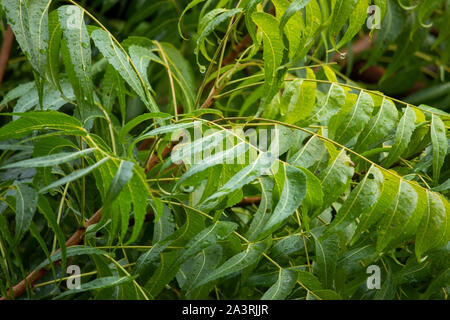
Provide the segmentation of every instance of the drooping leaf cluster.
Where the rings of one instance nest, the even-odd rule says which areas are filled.
[[[0,294],[10,298],[15,286],[34,270],[45,268],[49,272],[24,294],[32,299],[224,299],[447,299],[450,271],[450,235],[448,147],[448,19],[449,1],[344,0],[142,1],[92,1],[88,8],[72,0],[68,4],[50,0],[0,0],[5,20],[13,31],[24,58],[10,65],[0,106]],[[380,65],[386,70],[374,85],[353,81],[352,51],[362,37],[372,37],[373,49],[362,54],[365,65],[358,73]],[[73,264],[81,266],[81,288],[69,289],[65,286],[66,266]],[[366,283],[370,264],[381,268],[382,289],[370,290]],[[369,5],[379,6],[380,30],[366,28]],[[410,88],[411,80],[426,82],[425,89],[403,98],[389,97]],[[344,56],[347,65],[341,71],[333,62],[333,55]]]

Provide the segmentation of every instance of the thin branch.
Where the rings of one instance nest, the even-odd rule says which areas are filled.
[[[6,30],[3,35],[3,39],[2,46],[0,54],[0,86],[1,86],[8,64],[10,54],[14,39],[14,34],[12,30],[9,25],[8,25]]]
[[[23,280],[12,288],[12,294],[9,289],[7,294],[9,299],[16,299],[21,296],[26,292],[27,287],[33,287],[36,282],[46,275],[50,271],[44,268],[31,272],[24,280]],[[101,217],[102,208],[100,208],[86,223],[84,228],[78,229],[65,243],[66,247],[69,247],[79,245],[82,241],[89,226],[96,224],[100,221]],[[151,170],[155,165],[159,163],[159,158],[155,155],[150,160],[147,168],[147,172]],[[163,154],[165,156],[172,150],[173,146],[169,146],[164,149]],[[0,297],[0,300],[6,300],[6,297]],[[60,250],[56,250],[52,255],[58,252]]]

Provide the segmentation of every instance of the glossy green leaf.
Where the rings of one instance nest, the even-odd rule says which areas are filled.
[[[396,128],[397,124],[398,116],[398,112],[394,104],[389,100],[383,98],[383,103],[376,113],[369,122],[361,134],[359,136],[355,148],[357,151],[364,150],[368,149],[380,144],[386,137],[389,134]]]
[[[213,281],[227,276],[233,273],[238,272],[242,270],[255,262],[262,254],[266,247],[266,244],[261,242],[256,243],[250,243],[245,251],[239,253],[228,260],[207,276],[198,282],[195,287],[197,287]]]
[[[276,283],[262,296],[261,300],[282,300],[286,298],[294,287],[297,281],[297,272],[287,269],[280,269],[278,279]]]
[[[19,184],[16,188],[16,211],[15,242],[18,244],[30,226],[37,207],[38,197],[36,190],[29,186],[24,184]]]
[[[432,117],[431,130],[431,135],[433,150],[433,179],[436,185],[438,183],[441,169],[444,163],[445,158],[447,154],[448,143],[446,136],[446,129],[441,119],[433,115]]]

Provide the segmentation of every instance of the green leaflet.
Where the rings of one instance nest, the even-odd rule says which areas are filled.
[[[378,201],[381,191],[383,180],[383,176],[379,169],[374,166],[372,166],[363,179],[352,191],[340,208],[335,218],[325,231],[323,237],[326,237],[335,232],[338,227],[342,229],[354,222],[356,218],[360,216],[364,212],[371,209]]]
[[[116,212],[112,213],[111,210],[116,199],[118,198],[122,191],[128,184],[132,178],[134,173],[133,171],[134,163],[127,161],[121,161],[121,162],[116,171],[107,191],[103,202],[102,217],[102,222],[107,220],[108,218],[112,217],[113,233],[115,234],[119,225],[119,220],[120,216]],[[126,200],[122,198],[123,202],[119,200],[119,206],[121,206],[121,217],[126,220],[122,220],[122,226],[128,226],[128,218],[130,207],[130,203],[131,199]],[[122,239],[126,230],[122,229]],[[131,194],[128,195],[130,198]],[[105,166],[108,168],[110,166]]]
[[[298,119],[295,120],[303,120],[307,118],[311,113],[314,107],[315,101],[315,94],[317,83],[313,81],[307,81],[303,80],[301,87],[301,91],[299,99],[300,110],[298,110]],[[315,80],[315,75],[311,68],[307,68],[306,73],[307,79]]]
[[[321,29],[322,24],[328,15],[323,15],[321,12],[321,3],[319,7],[318,1],[311,1],[306,5],[305,10],[305,27],[303,31],[301,31],[301,40],[299,45],[296,49],[295,53],[292,59],[295,62],[299,61],[304,58],[315,43],[315,39]]]
[[[299,235],[291,235],[279,241],[275,244],[274,244],[272,249],[271,251],[271,255],[273,258],[277,258],[281,256],[282,255],[288,255],[294,252],[298,252],[304,248],[303,238]]]
[[[172,152],[171,157],[171,161],[176,162],[183,161],[188,164],[193,163],[195,164],[202,160],[203,156],[207,156],[211,151],[219,149],[220,150],[222,146],[222,142],[225,138],[227,133],[226,131],[214,131],[210,134],[205,134],[203,138],[196,139],[192,142],[185,145],[180,145],[176,146]],[[245,149],[244,145],[240,145],[241,149]]]
[[[33,61],[34,60],[31,41],[31,37],[29,29],[28,30],[29,25],[28,8],[25,0],[4,0],[2,2],[2,6],[8,20],[8,23],[13,31],[15,35],[15,37],[21,48],[29,60]]]
[[[183,39],[187,40],[187,39],[183,37],[183,34],[181,28],[181,22],[183,18],[187,11],[188,11],[200,3],[206,1],[204,0],[192,0],[185,8],[181,14],[179,19],[178,22],[178,30],[180,35]]]
[[[361,30],[367,19],[367,9],[369,6],[369,0],[355,0],[359,2],[352,1],[354,2],[348,1],[341,1],[344,2],[349,3],[353,4],[354,8],[351,8],[351,12],[349,20],[349,25],[344,35],[336,46],[337,50],[352,40],[357,33]],[[338,29],[333,29],[336,30]]]
[[[73,134],[82,135],[86,134],[79,121],[72,117],[65,114],[53,111],[49,111],[45,112],[30,112],[18,114],[13,114],[22,118],[8,123],[0,128],[0,140],[4,140],[21,138],[29,134],[35,130],[51,129],[56,130],[62,130]]]
[[[108,288],[115,287],[132,280],[132,278],[128,277],[118,277],[113,276],[109,277],[105,277],[99,278],[90,282],[81,284],[81,289],[72,289],[64,292],[55,297],[55,299],[60,299],[69,295],[88,291],[98,289],[103,289]]]
[[[31,109],[39,107],[40,99],[44,101],[41,110],[59,110],[63,105],[67,104],[69,99],[74,99],[75,97],[73,89],[70,83],[66,79],[62,79],[59,84],[59,88],[58,90],[48,83],[44,83],[42,92],[43,96],[39,96],[38,88],[34,87],[19,98],[14,108],[14,113],[22,113],[27,111]],[[18,115],[13,117],[14,120],[18,118]]]
[[[151,90],[151,86],[148,78],[148,74],[147,70],[151,62],[151,61],[155,61],[162,62],[150,49],[134,45],[129,47],[130,56],[131,60],[136,67],[138,71],[146,86],[144,90]]]
[[[416,117],[416,128],[413,133],[411,139],[410,143],[407,149],[403,155],[404,158],[408,158],[422,151],[425,147],[425,145],[428,145],[431,139],[429,132],[429,128],[424,125],[426,121],[425,115],[422,111],[418,109],[414,109]]]
[[[298,281],[303,288],[307,290],[307,300],[339,300],[342,298],[335,292],[330,290],[324,290],[319,280],[312,274],[308,272],[302,271],[298,271]]]
[[[199,299],[206,298],[209,289],[207,285],[192,291],[192,289],[196,283],[202,279],[208,274],[212,272],[217,266],[219,264],[222,257],[222,247],[219,245],[213,245],[201,250],[198,254],[187,261],[181,266],[180,270],[177,274],[177,279],[183,292],[186,292],[186,297],[189,299]]]
[[[392,275],[392,268],[388,264],[386,278],[383,283],[380,290],[377,291],[373,299],[376,300],[393,300],[395,295],[395,284],[394,282],[395,280]]]
[[[377,113],[369,122],[363,131],[359,136],[357,142],[354,149],[358,152],[372,148],[377,145],[384,141],[389,133],[396,127],[398,118],[398,112],[394,104],[389,100],[383,98],[383,102]]]
[[[56,10],[50,13],[48,17],[49,40],[48,41],[48,55],[47,59],[48,63],[48,77],[51,83],[62,92],[59,82],[60,74],[60,54],[61,44],[63,33],[60,25],[58,13]]]
[[[303,287],[311,291],[320,290],[322,290],[322,286],[318,278],[312,274],[308,272],[303,271],[299,271],[298,274],[298,279],[300,283],[301,283]]]
[[[282,300],[286,298],[290,293],[294,287],[297,281],[297,272],[292,270],[282,268],[279,272],[279,276],[277,282],[271,287],[265,293],[260,300]]]
[[[253,13],[255,13],[257,9],[256,8],[258,4],[262,2],[262,0],[249,0],[246,7],[245,8],[245,21],[246,27],[252,39],[255,44],[257,42],[256,33],[256,27],[252,21],[252,17]],[[276,5],[276,2],[274,2],[274,5]]]
[[[297,80],[291,82],[286,90],[290,90],[292,92],[289,96],[289,101],[284,102],[286,93],[286,91],[283,96],[283,100],[284,104],[287,104],[286,111],[286,116],[285,123],[295,123],[301,120],[305,119],[309,116],[313,109],[315,101],[316,83],[312,81],[305,81]],[[307,79],[315,79],[314,73],[309,67],[306,70],[307,75]]]
[[[194,111],[194,105],[196,97],[195,93],[196,91],[196,84],[193,71],[190,64],[183,56],[180,51],[175,48],[172,44],[168,43],[160,43],[161,48],[163,49],[163,53],[168,61],[170,69],[174,78],[177,90],[177,97],[183,105],[185,112],[188,113]]]
[[[262,199],[257,211],[254,216],[247,233],[247,238],[251,241],[255,241],[264,229],[267,222],[270,218],[272,211],[272,193],[274,185],[274,181],[269,178],[261,178],[261,191]]]
[[[370,95],[363,91],[361,91],[355,104],[349,113],[345,117],[340,124],[339,124],[335,134],[334,140],[340,143],[345,144],[349,142],[353,138],[359,134],[370,120],[373,111],[374,103]]]
[[[48,13],[52,0],[35,0],[29,2],[29,25],[31,45],[33,54],[32,55],[35,65],[42,78],[46,74],[47,66],[47,53],[49,41],[49,20]]]
[[[238,13],[242,12],[242,8],[237,8],[235,9],[225,10],[210,21],[202,28],[200,36],[197,39],[195,51],[197,58],[197,63],[202,73],[206,72],[206,67],[200,64],[198,59],[198,55],[199,49],[203,44],[205,40],[220,24],[234,16]]]
[[[424,203],[419,200],[419,195],[415,189],[408,183],[402,180],[399,185],[394,201],[390,204],[378,226],[377,252],[379,253],[394,242],[400,237],[403,237],[409,233],[408,227],[411,221],[417,224],[420,220],[423,213],[421,207]]]
[[[383,182],[381,186],[381,193],[376,204],[372,206],[369,210],[363,212],[360,217],[360,221],[358,225],[352,240],[351,244],[355,243],[361,234],[361,233],[370,228],[377,223],[386,212],[391,204],[394,200],[397,194],[399,188],[400,180],[395,176],[385,171],[381,171],[383,175]]]
[[[427,202],[427,206],[419,226],[416,238],[415,251],[418,260],[421,260],[422,254],[430,250],[440,248],[445,245],[448,241],[450,233],[450,227],[448,207],[448,203],[446,199],[442,198],[437,194],[427,190],[426,192]]]
[[[192,257],[196,254],[201,250],[209,246],[214,244],[218,241],[224,240],[238,227],[235,223],[223,221],[217,221],[212,225],[202,231],[190,240],[185,246],[173,264],[178,267],[188,259]]]
[[[125,84],[122,78],[114,68],[112,65],[108,65],[105,72],[102,83],[102,101],[104,109],[110,112],[114,104],[116,98],[118,99],[119,103],[120,110],[122,118],[122,123],[126,121],[126,113],[125,90]]]
[[[322,190],[321,182],[312,172],[308,170],[303,168],[298,168],[301,169],[306,176],[307,182],[306,194],[302,204],[302,208],[305,215],[305,212],[309,217],[313,218],[320,213],[320,209],[322,208],[324,199],[324,194]],[[303,222],[307,225],[309,224],[306,221]]]
[[[15,236],[14,240],[17,245],[29,228],[32,222],[33,217],[37,207],[38,197],[36,190],[29,186],[24,184],[18,184],[16,187],[16,219]]]
[[[313,114],[309,117],[307,121],[311,122],[312,121],[327,125],[331,117],[337,113],[341,108],[344,104],[346,100],[346,94],[344,89],[340,86],[334,83],[332,83],[326,96],[323,101],[318,100],[312,112]]]
[[[250,243],[245,251],[239,253],[228,260],[204,278],[197,283],[194,287],[195,288],[216,280],[227,276],[233,273],[238,272],[251,265],[260,257],[266,248],[266,244],[263,242],[256,243]]]
[[[450,178],[445,181],[445,182],[438,186],[431,189],[432,191],[441,192],[446,191],[450,189]]]
[[[431,130],[431,135],[433,155],[433,181],[436,186],[439,182],[439,178],[441,169],[444,163],[445,158],[447,154],[448,142],[447,142],[445,125],[442,120],[434,115],[432,115]]]
[[[280,30],[283,30],[286,25],[293,15],[304,8],[310,1],[311,0],[293,0],[295,1],[291,2],[284,12],[280,21]]]
[[[339,243],[339,238],[337,234],[333,234],[332,236],[324,240],[320,240],[315,237],[315,245],[316,261],[317,265],[315,271],[324,288],[332,289],[334,285],[334,278],[339,251],[340,246]]]
[[[171,257],[170,261],[167,261],[165,267],[161,269],[158,277],[166,283],[170,282],[176,275],[182,264],[194,256],[202,250],[212,245],[216,244],[217,241],[225,240],[237,227],[236,223],[219,221],[213,224],[196,235],[186,244],[183,250],[179,251],[175,257]],[[158,284],[152,285],[151,290],[152,293],[157,294],[162,288],[163,282],[159,282]]]
[[[137,259],[135,273],[139,275],[139,281],[146,282],[148,279],[156,269],[155,264],[160,257],[161,253],[165,249],[170,245],[172,241],[168,238],[167,241],[160,241],[153,245],[152,248],[143,254]]]
[[[360,19],[361,14],[366,17],[365,11],[367,10],[366,8],[363,12],[355,10],[359,0],[337,0],[337,1],[334,7],[333,14],[329,30],[329,34],[333,42],[334,38],[338,35],[339,31],[343,28],[346,22],[350,16]],[[351,24],[348,29],[351,30],[356,27]],[[355,31],[351,31],[352,33]]]
[[[134,128],[145,121],[151,120],[153,119],[160,118],[167,119],[171,117],[171,115],[166,113],[161,113],[157,112],[159,113],[146,113],[139,116],[135,118],[130,121],[125,125],[122,127],[119,133],[119,139],[120,141],[124,141],[128,133]]]
[[[227,195],[236,190],[251,182],[259,177],[267,171],[273,164],[275,160],[272,155],[265,153],[260,153],[257,159],[251,164],[247,166],[236,174],[228,181],[215,193],[203,201],[203,206],[207,206],[210,202],[223,196]]]
[[[154,237],[153,241],[157,243],[149,250],[141,255],[138,259],[136,265],[136,274],[139,274],[140,279],[144,283],[148,282],[149,286],[155,287],[156,291],[162,290],[164,286],[171,278],[158,284],[153,284],[151,280],[149,281],[150,276],[157,277],[154,272],[157,269],[155,263],[160,257],[162,258],[161,254],[165,248],[170,245],[176,246],[177,245],[184,245],[192,238],[204,229],[204,219],[196,212],[187,209],[186,214],[186,221],[182,227],[173,232],[173,226],[167,225],[174,222],[169,220],[172,218],[164,213],[162,218],[158,222],[156,228],[162,229],[160,228],[170,229],[168,233],[159,237]],[[165,268],[167,266],[163,265],[159,269]],[[176,255],[172,258],[175,259]]]
[[[285,86],[283,94],[281,96],[279,108],[280,110],[280,114],[284,116],[288,114],[292,114],[294,110],[296,107],[295,105],[297,102],[300,92],[301,91],[297,89],[300,88],[301,80],[297,79],[293,80],[295,81],[292,81],[285,83]]]
[[[350,158],[346,155],[345,150],[341,150],[337,155],[332,155],[331,162],[325,170],[319,174],[319,179],[321,180],[324,196],[325,194],[323,208],[326,208],[334,202],[347,188],[349,184],[354,173],[354,168],[352,167]]]
[[[284,181],[283,190],[281,194],[280,199],[269,219],[264,225],[262,232],[262,234],[267,235],[280,226],[285,220],[291,216],[300,205],[306,194],[306,176],[303,171],[292,166],[284,164]]]
[[[48,259],[50,259],[50,253],[44,240],[40,234],[38,229],[34,223],[32,221],[29,227],[30,234],[31,234],[33,238],[35,238],[42,250],[47,258]],[[56,278],[56,273],[54,265],[51,265],[52,273],[53,273],[53,277]]]
[[[259,28],[263,34],[264,54],[265,85],[265,96],[258,112],[259,115],[262,111],[262,108],[271,101],[278,91],[281,84],[281,77],[280,72],[278,69],[281,65],[283,59],[284,47],[282,39],[279,30],[279,23],[277,19],[269,14],[256,12],[251,16],[254,22]]]
[[[37,206],[38,211],[44,216],[48,223],[51,228],[55,234],[60,248],[62,261],[62,269],[65,269],[66,263],[66,257],[67,251],[65,243],[66,239],[62,231],[60,226],[58,225],[56,215],[53,211],[52,207],[51,207],[49,202],[45,196],[39,195]]]
[[[76,94],[78,103],[81,109],[78,110],[84,120],[88,115],[94,104],[92,76],[91,65],[92,65],[90,39],[84,20],[84,11],[75,5],[59,7],[58,11],[60,22],[60,26],[63,31],[64,39],[63,59],[65,63],[68,76]],[[69,57],[64,56],[66,48]]]
[[[169,125],[163,126],[153,130],[139,137],[139,141],[147,138],[150,137],[163,134],[170,132],[174,132],[198,126],[202,125],[202,121],[194,121],[192,122],[180,123]]]
[[[98,249],[94,247],[82,246],[73,246],[67,248],[66,256],[69,258],[70,257],[82,255],[102,255],[107,254],[105,251]],[[40,264],[34,270],[38,270],[52,263],[61,259],[62,255],[63,254],[59,251],[52,255],[50,260],[47,259]]]
[[[129,182],[133,175],[133,171],[134,163],[127,161],[122,161],[112,181],[108,191],[106,195],[106,202],[107,204],[114,201],[114,200],[119,194],[125,185]]]
[[[34,81],[26,83],[22,84],[21,84],[16,87],[13,89],[8,91],[6,95],[5,95],[0,103],[0,107],[2,107],[9,103],[9,102],[21,97],[22,96],[31,90],[37,87]]]
[[[450,268],[447,268],[447,269],[437,276],[434,280],[429,286],[424,294],[419,297],[422,299],[429,299],[432,294],[437,292],[438,291],[442,290],[443,287],[448,285],[450,281]]]
[[[84,176],[85,176],[103,164],[111,158],[108,158],[108,157],[101,160],[93,165],[77,171],[75,171],[60,179],[52,183],[39,191],[39,193],[44,193],[49,190],[68,183],[76,180]]]
[[[159,109],[149,91],[144,88],[145,83],[136,72],[130,60],[127,55],[114,41],[110,34],[103,30],[98,29],[92,32],[91,37],[97,47],[108,61],[138,95],[146,105],[150,112],[159,112]]]
[[[167,206],[163,204],[163,206],[161,216],[156,222],[155,220],[152,242],[155,243],[159,242],[165,239],[173,233],[175,229],[175,223],[173,215],[171,211]]]
[[[322,68],[328,81],[335,83],[338,83],[338,81],[335,70],[327,65],[324,65]]]
[[[373,261],[377,258],[375,247],[372,245],[366,245],[346,252],[338,261],[337,270],[344,269],[347,275],[354,274],[360,270],[365,269],[361,262],[366,262],[368,263]]]
[[[402,153],[406,150],[409,143],[412,135],[415,128],[416,117],[415,113],[411,107],[407,107],[403,115],[398,124],[395,137],[395,141],[391,148],[391,149],[387,158],[383,160],[383,166],[387,168],[391,167],[398,159]]]
[[[248,143],[242,142],[224,151],[219,152],[209,157],[205,158],[199,162],[192,165],[182,176],[177,182],[173,188],[176,189],[189,179],[211,167],[233,161],[243,153],[247,152],[248,148]]]
[[[29,168],[48,167],[53,166],[75,160],[91,153],[96,149],[91,148],[87,149],[81,151],[69,153],[68,152],[64,152],[57,154],[26,160],[21,161],[1,167],[1,169],[16,168]]]
[[[295,0],[290,3],[286,1],[276,1],[275,5],[277,8],[277,17],[278,15],[278,11],[282,11],[282,16],[280,20],[280,25],[279,27],[282,34],[285,29],[289,42],[289,57],[292,59],[296,53],[296,51],[299,47],[300,43],[302,40],[302,33],[305,26],[302,15],[300,11],[306,7],[310,0]],[[301,32],[298,32],[300,28]]]
[[[301,167],[309,169],[315,164],[322,159],[323,156],[327,154],[327,150],[322,140],[317,136],[312,136],[306,143],[299,151],[290,158],[289,157],[288,163]]]
[[[148,289],[153,296],[157,296],[164,288],[176,275],[178,269],[172,267],[177,257],[178,252],[168,252],[160,255],[160,264],[153,274],[149,281],[146,282],[145,288]],[[196,212],[192,212],[188,209],[186,217],[186,223],[173,234],[162,242],[171,241],[171,245],[176,246],[184,245],[191,239],[200,232],[205,229],[203,217]]]
[[[289,150],[293,146],[294,142],[292,138],[293,131],[285,126],[276,124],[271,132],[271,142],[268,151],[273,157],[279,158]],[[256,151],[255,149],[251,151]]]
[[[4,0],[2,5],[10,26],[14,33],[17,41],[34,68],[43,77],[46,71],[47,55],[48,42],[49,38],[48,27],[48,11],[51,1],[49,0],[35,0],[28,3],[24,0]]]
[[[449,114],[444,111],[450,101],[445,81],[449,50],[446,42],[450,0],[428,0],[412,5],[404,0],[262,0],[124,1],[91,1],[87,10],[48,0],[3,0],[0,4],[22,50],[13,49],[1,101],[0,128],[0,296],[7,296],[7,292],[37,267],[53,272],[22,298],[95,299],[215,299],[383,299],[446,299],[449,274],[450,226],[448,217],[449,173],[447,160]],[[386,68],[382,82],[358,90],[359,57]],[[68,263],[81,265],[84,280],[82,290],[57,289]],[[66,239],[79,240],[83,221],[101,208],[104,220],[86,229],[82,239],[91,247],[66,247]],[[363,29],[369,4],[378,5],[385,19],[379,31]],[[382,266],[382,290],[367,289],[368,265]],[[367,56],[356,57],[360,50],[351,50],[354,36],[375,43]],[[193,53],[212,64],[207,76],[192,71]],[[408,87],[420,80],[428,87],[408,96]],[[183,42],[177,36],[174,21],[179,21],[179,31],[193,39]],[[318,60],[347,65],[344,76],[333,66]],[[120,44],[100,22],[119,31]],[[387,95],[407,96],[405,102],[390,100]],[[206,99],[210,109],[193,110]],[[195,96],[200,83],[204,89],[201,97]],[[436,65],[431,74],[426,65]],[[175,120],[173,106],[179,110]],[[91,50],[91,34],[95,47]]]
[[[144,171],[140,168],[135,167],[133,177],[130,182],[127,186],[127,193],[122,193],[120,197],[128,196],[131,201],[133,205],[133,211],[134,215],[135,223],[132,233],[130,237],[126,243],[132,243],[138,238],[139,234],[142,229],[147,211],[147,204],[148,200],[151,196],[148,187],[145,182],[145,176]],[[122,215],[122,238],[125,236],[126,230],[128,227],[129,215]],[[119,201],[122,201],[122,197]]]

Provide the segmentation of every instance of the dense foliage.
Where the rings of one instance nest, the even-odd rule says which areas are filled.
[[[450,289],[450,218],[448,196],[450,172],[447,161],[450,90],[448,79],[450,1],[440,0],[163,0],[103,1],[1,0],[4,35],[8,24],[16,38],[1,88],[0,117],[0,295],[6,298],[65,299],[446,299]],[[67,266],[78,266],[81,271],[81,287],[68,288]],[[368,266],[378,266],[381,271],[381,288],[367,287]]]

